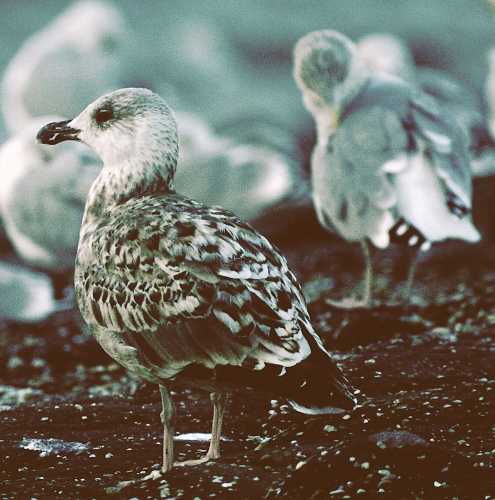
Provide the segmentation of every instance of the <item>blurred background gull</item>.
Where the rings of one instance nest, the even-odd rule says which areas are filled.
[[[470,137],[473,174],[488,176],[495,172],[495,157],[492,138],[495,78],[488,54],[495,43],[494,10],[485,0],[455,0],[433,4],[426,0],[364,3],[358,0],[340,1],[256,0],[220,3],[213,0],[151,0],[147,2],[88,0],[48,0],[43,2],[6,0],[1,3],[0,56],[1,103],[0,140],[0,212],[3,224],[2,254],[9,263],[24,264],[52,276],[64,273],[69,284],[83,204],[74,202],[74,192],[83,195],[97,172],[98,163],[90,151],[73,144],[46,152],[28,138],[38,118],[48,115],[71,116],[105,91],[127,86],[145,86],[160,93],[177,112],[181,149],[176,185],[181,192],[209,204],[221,204],[287,245],[318,230],[308,188],[310,154],[316,137],[311,117],[305,111],[291,73],[292,45],[305,33],[318,29],[336,29],[356,40],[360,39],[368,61],[417,85],[450,108]],[[50,266],[33,257],[33,241],[52,256]],[[7,292],[0,281],[0,302]],[[305,234],[295,233],[304,224]],[[62,296],[57,284],[55,296]]]
[[[75,116],[82,104],[90,101],[95,94],[112,90],[121,83],[124,67],[129,61],[128,53],[130,42],[129,30],[119,10],[111,4],[97,0],[83,0],[72,5],[39,31],[25,41],[6,67],[2,80],[2,111],[7,129],[11,131],[20,130],[33,116],[53,115]]]
[[[413,3],[403,0],[378,4],[352,0],[348,2],[309,0],[303,3],[293,0],[259,0],[219,3],[215,1],[174,0],[165,2],[153,0],[144,3],[122,0],[117,3],[99,2],[119,11],[114,14],[117,34],[123,28],[128,36],[119,38],[131,55],[124,64],[125,75],[119,77],[119,84],[149,85],[164,95],[176,109],[198,113],[216,126],[223,120],[233,118],[244,113],[260,112],[263,116],[299,130],[311,123],[304,111],[291,77],[291,48],[297,39],[310,30],[330,28],[344,32],[353,39],[373,33],[390,32],[406,41],[417,64],[447,71],[480,94],[488,70],[486,54],[494,39],[493,13],[485,0],[453,0],[433,6],[426,0],[419,0]],[[36,33],[46,33],[54,19],[64,20],[63,11],[75,3],[68,0],[47,0],[42,7],[34,0],[19,1],[5,0],[2,4],[2,22],[0,54],[0,66],[5,69],[25,42]],[[95,34],[93,26],[85,29],[82,16],[78,23],[81,28],[74,29],[74,38],[84,38],[86,32]],[[113,44],[113,52],[125,49],[120,44]],[[67,106],[62,114],[58,109],[55,114],[69,115]]]
[[[65,145],[56,152],[44,145],[37,142],[35,136],[40,127],[49,122],[60,120],[57,116],[44,116],[34,118],[18,132],[12,135],[0,148],[0,213],[5,231],[8,239],[21,259],[34,268],[45,272],[51,277],[55,298],[63,299],[65,287],[72,285],[72,274],[79,236],[79,229],[82,219],[87,194],[101,167],[100,162],[88,148],[81,144],[74,143]]]

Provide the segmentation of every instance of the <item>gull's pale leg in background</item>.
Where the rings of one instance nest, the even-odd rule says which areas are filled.
[[[409,303],[411,294],[412,287],[419,258],[419,249],[409,249],[407,256],[407,274],[406,279],[404,283],[400,288],[399,299],[399,303],[406,305]]]
[[[365,260],[365,271],[362,288],[363,289],[362,302],[362,307],[368,307],[371,305],[372,297],[373,275],[373,268],[372,257],[370,249],[369,244],[366,240],[362,240],[361,245],[363,252]]]
[[[346,309],[363,308],[370,307],[372,300],[373,274],[373,267],[371,251],[367,240],[361,240],[360,244],[363,251],[365,262],[365,268],[363,280],[358,286],[361,290],[361,297],[356,299],[356,296],[344,298],[340,300],[327,300],[328,303],[334,307]]]

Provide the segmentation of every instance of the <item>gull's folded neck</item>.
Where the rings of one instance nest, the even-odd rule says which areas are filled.
[[[133,198],[137,198],[149,195],[166,195],[174,192],[174,186],[175,164],[167,157],[161,164],[142,162],[136,162],[130,159],[119,165],[105,165],[91,188],[87,199],[83,225],[98,220],[106,209],[122,204]]]

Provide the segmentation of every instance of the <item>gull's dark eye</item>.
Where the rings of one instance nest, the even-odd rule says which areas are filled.
[[[97,110],[94,117],[96,122],[96,123],[101,124],[106,122],[113,118],[113,110],[108,107],[104,107],[106,108],[101,108]]]

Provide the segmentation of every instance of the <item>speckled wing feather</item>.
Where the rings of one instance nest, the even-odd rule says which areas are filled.
[[[86,321],[94,327],[116,332],[124,332],[138,340],[143,334],[154,352],[171,373],[194,361],[212,368],[217,364],[268,363],[291,366],[308,356],[310,349],[308,341],[320,343],[311,326],[302,293],[284,258],[260,234],[228,212],[220,208],[208,208],[178,195],[132,199],[124,204],[108,209],[99,225],[81,239],[76,270],[76,292],[81,311]]]

